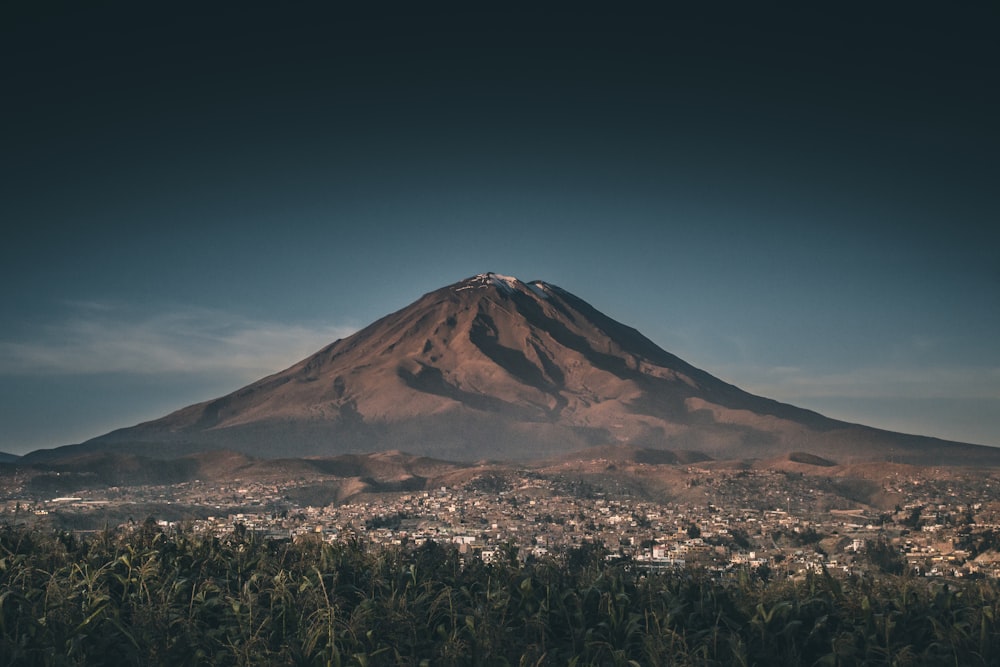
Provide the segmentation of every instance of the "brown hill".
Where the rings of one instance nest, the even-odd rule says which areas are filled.
[[[830,467],[837,465],[833,462],[815,455],[803,452],[793,452],[788,455],[788,460],[792,462],[815,466]]]
[[[834,461],[888,460],[917,463],[1000,462],[1000,450],[887,432],[828,419],[817,413],[749,394],[696,368],[655,345],[636,330],[615,321],[564,290],[545,282],[525,282],[494,274],[482,274],[435,291],[348,338],[337,341],[290,368],[220,398],[185,408],[160,419],[110,433],[79,446],[85,451],[114,450],[168,458],[209,448],[227,448],[266,458],[318,456],[396,449],[454,460],[523,460],[574,452],[591,446],[626,444],[648,449],[696,452],[718,459],[813,456]],[[64,455],[59,451],[29,454],[28,461]]]
[[[712,458],[701,452],[682,450],[653,449],[624,444],[602,445],[587,448],[534,463],[543,467],[571,463],[599,462],[604,464],[619,465],[641,464],[650,465],[686,465],[710,461]]]
[[[211,484],[220,484],[237,478],[245,482],[262,482],[291,487],[290,495],[321,489],[337,502],[362,491],[374,493],[424,489],[430,481],[465,470],[465,465],[397,452],[315,458],[260,459],[229,450],[213,450],[171,459],[159,459],[127,453],[103,451],[76,453],[42,462],[11,464],[7,472],[26,478],[25,490],[34,496],[57,495],[111,487],[171,485],[198,480]],[[300,481],[314,482],[299,486]]]

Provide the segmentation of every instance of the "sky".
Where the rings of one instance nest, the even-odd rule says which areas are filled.
[[[755,3],[690,3],[698,8],[641,5],[365,3],[371,11],[307,3],[23,3],[0,7],[0,221],[0,451],[18,453],[77,442],[222,395],[290,364],[439,287],[488,271],[557,284],[687,361],[744,389],[845,420],[893,430],[1000,446],[1000,87],[1000,9],[997,4],[794,3],[769,9]]]

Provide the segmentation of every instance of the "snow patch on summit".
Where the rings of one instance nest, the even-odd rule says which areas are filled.
[[[544,282],[538,281],[533,282],[526,285],[531,291],[533,293],[540,298],[544,299],[548,299],[550,296],[547,290],[548,286]]]
[[[472,277],[464,281],[460,286],[455,288],[455,292],[470,289],[479,289],[491,287],[496,287],[508,294],[512,294],[518,290],[518,285],[523,284],[517,278],[493,273],[483,273]]]

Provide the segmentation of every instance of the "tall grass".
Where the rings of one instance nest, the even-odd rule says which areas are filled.
[[[890,665],[989,665],[1000,656],[1000,586],[992,580],[943,583],[897,576],[840,580],[823,573],[798,581],[763,582],[746,576],[720,582],[695,571],[643,576],[626,564],[605,565],[600,549],[590,548],[539,561],[520,562],[511,547],[500,562],[464,561],[451,546],[429,543],[417,549],[370,549],[356,542],[341,543],[270,541],[241,533],[222,539],[181,531],[162,533],[149,523],[133,533],[108,532],[87,540],[8,525],[0,527],[0,663],[7,665]]]

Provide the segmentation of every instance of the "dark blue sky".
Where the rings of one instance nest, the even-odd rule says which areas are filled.
[[[486,270],[557,283],[699,367],[757,393],[874,426],[1000,446],[1000,148],[999,9],[982,7],[787,7],[778,12],[720,4],[701,10],[478,9],[389,4],[369,13],[246,3],[53,5],[7,3],[0,13],[0,69],[3,85],[0,214],[8,231],[0,249],[0,450],[16,452],[77,441],[221,394],[282,367],[436,288]]]

